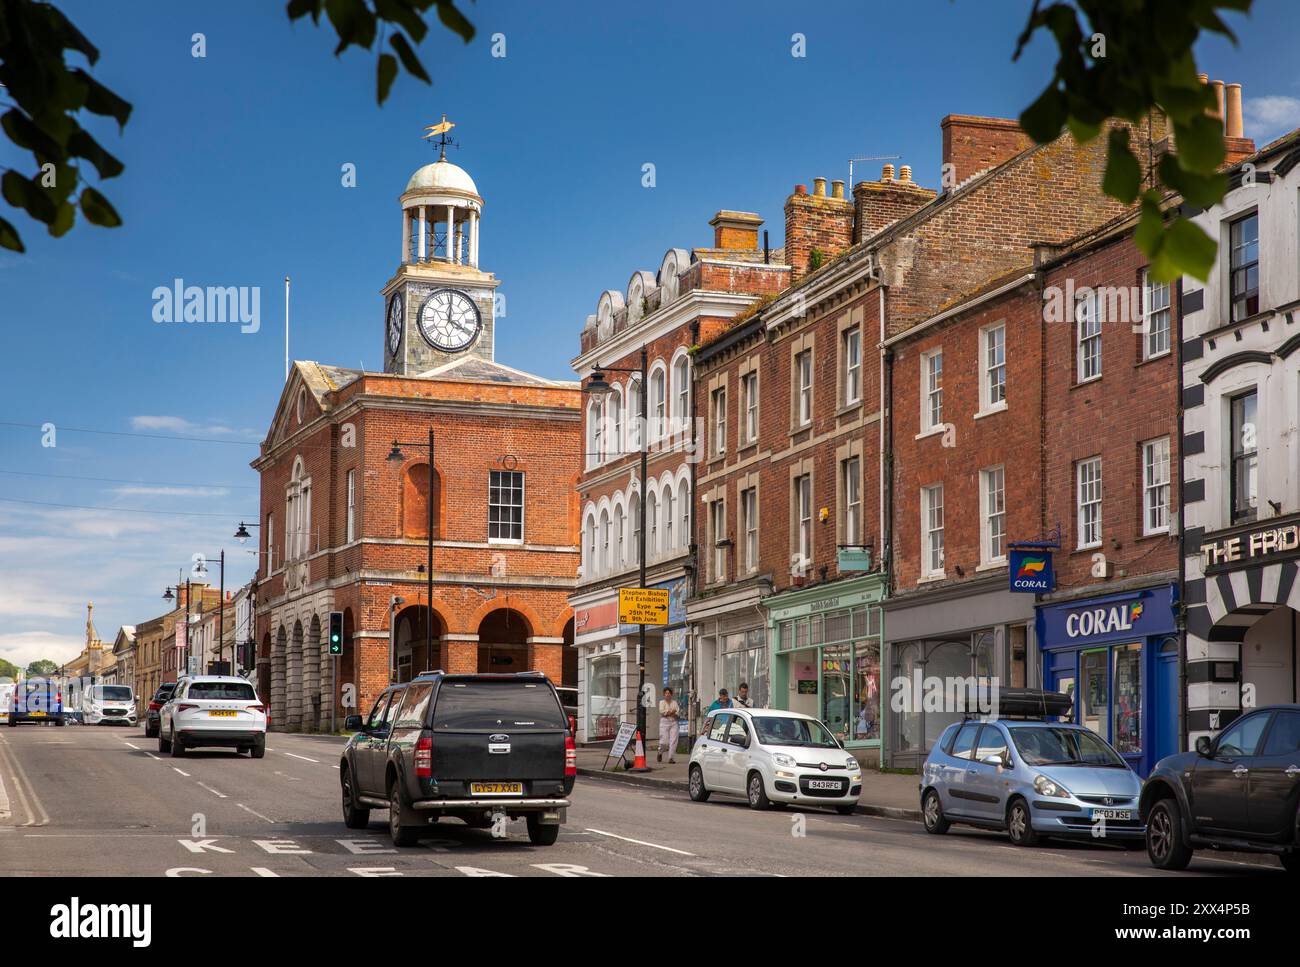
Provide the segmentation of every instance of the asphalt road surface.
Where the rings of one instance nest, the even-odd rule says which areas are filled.
[[[692,804],[684,794],[580,777],[558,843],[551,847],[531,846],[522,822],[512,823],[504,840],[447,819],[418,847],[394,849],[387,835],[385,811],[374,811],[369,831],[347,830],[340,818],[337,761],[343,738],[271,733],[265,759],[255,760],[224,750],[199,750],[178,758],[161,755],[139,728],[24,726],[0,729],[0,876],[55,875],[126,876],[194,875],[291,876],[514,876],[1069,875],[1154,876],[1145,854],[1104,845],[1052,843],[1032,850],[1015,848],[997,834],[954,830],[944,837],[927,836],[917,822],[786,809],[757,813],[736,800]],[[1185,875],[1284,875],[1276,861],[1199,856]]]

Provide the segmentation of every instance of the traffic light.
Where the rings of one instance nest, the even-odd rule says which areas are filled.
[[[333,611],[329,613],[329,655],[341,655],[342,651],[343,631],[343,612]]]

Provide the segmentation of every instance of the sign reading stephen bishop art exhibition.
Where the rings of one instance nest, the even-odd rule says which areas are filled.
[[[670,591],[666,588],[620,588],[619,593],[618,618],[620,624],[640,624],[663,625],[668,624]]]
[[[1275,520],[1255,525],[1250,529],[1202,543],[1200,549],[1203,570],[1208,572],[1242,566],[1257,562],[1261,563],[1300,556],[1300,519],[1294,518],[1283,524]]]

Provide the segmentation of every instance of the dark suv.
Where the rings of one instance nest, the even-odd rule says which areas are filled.
[[[159,685],[146,710],[144,735],[148,738],[157,738],[159,734],[160,712],[161,708],[171,697],[176,687],[176,682],[164,682]]]
[[[413,845],[440,817],[455,817],[478,829],[492,826],[496,817],[525,818],[530,841],[539,846],[556,842],[576,776],[576,752],[572,735],[553,684],[541,673],[453,675],[439,671],[420,675],[409,683],[389,686],[378,698],[365,720],[350,715],[345,727],[355,731],[340,759],[343,820],[350,829],[366,828],[371,808],[388,808],[390,833],[395,846]]]
[[[1139,806],[1140,816],[1147,824],[1147,851],[1153,865],[1162,869],[1185,869],[1197,848],[1274,853],[1288,872],[1300,873],[1300,705],[1277,705],[1251,711],[1237,719],[1213,739],[1198,738],[1195,751],[1176,754],[1159,761],[1143,788]]]

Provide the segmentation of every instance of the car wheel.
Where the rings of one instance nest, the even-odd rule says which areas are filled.
[[[183,757],[185,753],[184,745],[180,736],[178,736],[173,725],[171,732],[171,738],[168,744],[170,748],[171,757]]]
[[[343,818],[346,827],[350,829],[364,829],[368,826],[370,815],[370,809],[357,805],[349,768],[343,767],[340,773]]]
[[[1300,853],[1292,852],[1278,856],[1281,864],[1288,873],[1295,874],[1300,874]]]
[[[266,750],[266,740],[264,734],[255,740],[250,750],[251,758],[258,759],[264,758]]]
[[[163,737],[161,730],[159,726],[158,737],[158,752],[165,754],[171,752],[171,742]]]
[[[551,846],[557,841],[560,828],[560,824],[542,824],[540,815],[534,814],[529,814],[526,819],[527,830],[530,842],[534,845],[543,846]]]
[[[707,802],[711,794],[705,786],[701,768],[697,765],[692,765],[689,772],[688,785],[688,790],[691,800],[697,802]]]
[[[1017,798],[1010,805],[1007,816],[1007,829],[1012,843],[1017,846],[1032,847],[1037,845],[1039,841],[1039,836],[1032,826],[1030,810],[1028,805],[1023,799]]]
[[[388,791],[389,809],[389,824],[390,836],[395,846],[402,847],[415,846],[418,841],[416,830],[405,822],[403,799],[398,781],[395,777],[390,780]]]
[[[761,774],[757,772],[750,772],[747,783],[747,797],[750,808],[757,810],[765,810],[769,808],[770,802],[767,796]]]
[[[943,814],[940,797],[936,790],[930,788],[924,797],[922,803],[923,823],[927,832],[933,834],[945,834],[950,828],[951,824]]]
[[[1157,801],[1149,814],[1146,836],[1146,848],[1151,864],[1157,868],[1167,870],[1183,870],[1189,865],[1193,852],[1183,840],[1181,814],[1176,801],[1171,798]]]

